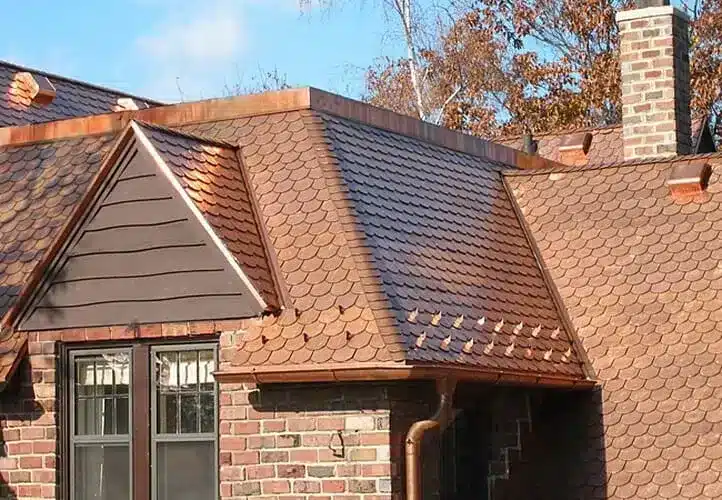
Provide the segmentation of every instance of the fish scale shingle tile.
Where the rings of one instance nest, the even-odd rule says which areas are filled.
[[[714,167],[708,190],[701,199],[674,201],[665,182],[675,162],[643,163],[574,171],[547,172],[531,175],[507,176],[601,384],[606,445],[607,495],[609,499],[653,498],[688,498],[717,499],[722,497],[721,471],[718,464],[722,451],[722,316],[722,156],[709,154],[705,159]]]
[[[150,100],[140,99],[125,93],[70,80],[52,75],[47,76],[56,89],[56,96],[50,104],[42,106],[32,103],[27,89],[21,84],[15,80],[15,75],[19,72],[29,71],[35,75],[45,76],[45,73],[30,70],[0,61],[0,127],[23,125],[97,114],[111,113],[119,98],[128,97],[134,98],[140,104],[150,106],[158,105],[158,103]]]
[[[185,126],[182,130],[239,145],[268,234],[277,257],[283,283],[292,304],[278,317],[268,317],[238,333],[233,341],[237,348],[232,359],[225,360],[229,366],[257,366],[302,365],[399,361],[404,360],[403,347],[395,337],[381,332],[364,285],[327,178],[328,174],[322,161],[326,147],[316,130],[318,126],[310,112],[289,112],[213,123]]]
[[[273,275],[263,241],[262,230],[256,221],[251,198],[238,161],[237,148],[229,144],[217,143],[148,124],[140,124],[142,128],[155,148],[174,173],[229,250],[235,257],[269,306],[276,309],[281,305],[274,283]]]
[[[411,361],[462,364],[493,368],[581,376],[581,362],[562,323],[502,184],[502,165],[331,115],[323,115],[329,142],[361,228],[379,271],[384,290],[397,321]],[[440,311],[441,318],[437,327],[431,324],[431,317]],[[415,322],[408,321],[408,314],[418,309],[419,313]],[[474,344],[467,355],[462,348],[471,338]],[[493,328],[502,318],[506,323],[496,333]],[[555,338],[550,337],[558,327],[563,331]],[[464,319],[455,328],[454,321],[462,315]],[[481,317],[487,317],[484,326],[477,323]],[[535,337],[532,332],[538,326],[542,326]],[[417,341],[422,334],[425,340],[418,346]]]
[[[581,362],[555,308],[500,180],[503,166],[344,119],[307,112],[271,115],[227,122],[183,127],[195,133],[239,144],[298,317],[287,313],[242,336],[234,365],[252,364],[403,360],[411,362],[447,363],[584,378]],[[423,310],[414,324],[407,321],[407,314],[417,307]],[[432,312],[444,311],[439,326],[429,325]],[[451,324],[459,313],[468,318],[457,329]],[[494,325],[503,317],[507,324],[494,333]],[[490,316],[485,326],[476,323],[482,314]],[[416,340],[424,331],[427,340],[416,348]],[[473,337],[474,344],[467,355],[463,346]],[[519,322],[527,322],[517,333],[513,330]],[[382,284],[379,288],[377,270],[381,273]]]
[[[113,136],[111,135],[0,148],[0,318],[4,315],[13,304],[30,274],[87,189],[89,183],[112,144]],[[25,333],[15,333],[0,340],[0,383],[4,382],[10,367],[16,363],[19,351],[25,346]]]

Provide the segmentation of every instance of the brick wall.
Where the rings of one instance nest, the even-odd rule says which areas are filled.
[[[370,384],[297,385],[256,387],[240,384],[221,384],[219,390],[220,440],[220,489],[223,500],[244,498],[376,500],[398,498],[404,493],[402,480],[404,439],[410,423],[433,414],[437,401],[433,383],[402,383]],[[30,334],[28,357],[0,398],[0,499],[57,498],[57,487],[58,439],[56,393],[56,361],[59,342],[103,341],[142,338],[177,338],[221,331],[221,358],[242,325],[236,321],[211,324],[193,323],[144,326],[135,330],[124,327],[83,329]],[[427,451],[424,458],[427,499],[436,497],[438,458],[435,438],[431,433],[424,444]]]
[[[237,384],[221,384],[221,433],[220,456],[221,494],[224,499],[256,498],[373,500],[401,498],[403,491],[402,481],[404,438],[411,423],[432,413],[435,402],[433,384],[345,384],[256,386]],[[426,460],[426,469],[430,472],[438,466],[432,453]],[[435,492],[431,487],[426,498],[433,498]],[[433,436],[429,436],[429,444],[433,444]]]
[[[686,14],[668,5],[668,0],[649,1],[657,6],[620,12],[617,16],[621,38],[620,51],[622,82],[624,157],[630,159],[691,153],[690,81],[689,62],[688,20]]]

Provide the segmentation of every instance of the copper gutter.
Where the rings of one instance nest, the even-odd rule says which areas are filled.
[[[437,391],[439,395],[439,405],[434,415],[430,419],[414,422],[407,433],[406,442],[406,500],[422,500],[421,476],[421,448],[423,437],[426,431],[438,428],[442,429],[448,424],[453,402],[453,397],[457,381],[453,379],[439,379],[437,383]]]
[[[509,385],[540,386],[553,388],[588,389],[596,385],[595,381],[578,377],[547,375],[477,367],[440,365],[435,364],[415,365],[411,366],[401,363],[336,363],[338,364],[310,365],[249,366],[227,368],[216,371],[213,376],[221,383],[248,383],[263,384],[267,383],[344,382],[412,380],[451,378],[461,381],[470,381]]]

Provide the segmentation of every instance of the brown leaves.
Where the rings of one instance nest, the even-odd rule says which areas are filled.
[[[615,19],[616,12],[631,7],[632,0],[469,0],[433,46],[419,51],[424,79],[424,96],[427,115],[441,114],[441,123],[445,126],[486,137],[530,131],[538,133],[573,127],[602,125],[619,122],[621,118],[621,100],[618,29]],[[719,0],[702,0],[698,12],[692,16],[692,59],[693,109],[697,114],[712,110],[713,119],[722,114],[722,7]],[[385,61],[367,73],[367,94],[372,103],[411,115],[416,115],[408,70],[403,60]]]

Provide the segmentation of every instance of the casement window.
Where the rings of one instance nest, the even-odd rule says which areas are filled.
[[[212,374],[216,364],[216,350],[214,345],[205,343],[181,345],[151,345],[145,344],[105,349],[68,349],[64,368],[67,384],[64,404],[67,429],[61,429],[66,447],[66,457],[63,462],[68,485],[63,489],[71,500],[187,500],[218,498],[217,431],[217,390]]]

